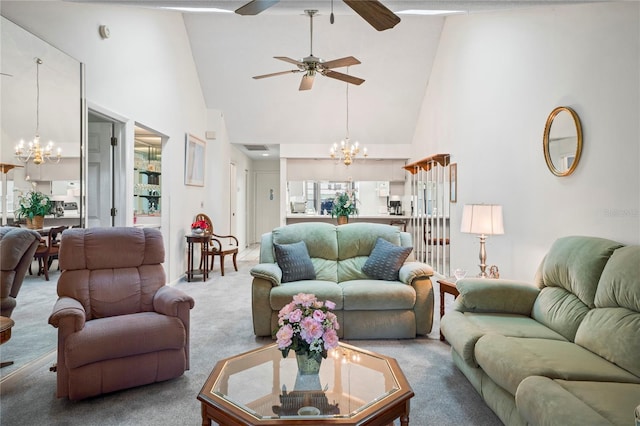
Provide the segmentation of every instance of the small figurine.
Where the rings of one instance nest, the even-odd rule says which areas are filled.
[[[500,276],[498,267],[496,265],[492,265],[490,268],[489,273],[489,278],[498,279],[499,279]]]

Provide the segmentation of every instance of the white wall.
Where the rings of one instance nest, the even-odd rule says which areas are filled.
[[[127,118],[169,136],[169,140],[163,150],[163,209],[162,228],[167,252],[165,265],[170,283],[180,278],[186,269],[185,236],[196,213],[207,210],[214,221],[228,226],[228,173],[231,154],[222,115],[215,111],[207,112],[181,13],[140,8],[59,2],[3,1],[1,14],[84,63],[86,67],[86,97],[88,102]],[[220,135],[216,141],[208,141],[204,187],[184,186],[185,133],[191,133],[204,139],[205,130],[215,130]],[[112,36],[104,41],[99,37],[98,26],[109,25]]]
[[[488,264],[498,264],[502,277],[531,280],[542,258],[554,240],[565,235],[592,235],[635,244],[640,243],[639,104],[640,46],[639,27],[640,5],[635,2],[547,7],[513,12],[487,13],[447,18],[414,139],[415,160],[434,153],[449,152],[458,164],[458,202],[452,208],[452,269],[462,267],[474,274],[478,272],[479,241],[473,235],[459,233],[462,208],[465,203],[496,203],[504,205],[505,235],[489,237],[487,242]],[[560,179],[547,170],[542,148],[542,135],[546,118],[555,106],[571,106],[580,116],[584,133],[584,147],[580,164],[573,175]]]

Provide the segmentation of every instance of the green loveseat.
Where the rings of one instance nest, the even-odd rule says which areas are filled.
[[[414,262],[411,253],[398,272],[398,280],[390,281],[371,279],[362,270],[379,237],[397,246],[412,247],[411,235],[393,226],[369,223],[355,223],[337,226],[326,223],[313,222],[283,226],[263,235],[261,241],[259,264],[252,268],[252,309],[254,333],[258,336],[271,336],[277,328],[277,317],[279,310],[292,300],[293,296],[301,292],[314,294],[321,300],[330,300],[336,303],[335,313],[340,324],[339,337],[349,339],[410,338],[428,334],[432,329],[434,300],[432,284],[430,278],[433,274],[432,268],[424,263]],[[282,282],[283,272],[276,261],[274,243],[283,245],[296,243],[304,240],[316,275],[315,279],[286,282]]]
[[[634,425],[634,408],[640,404],[640,246],[627,246],[605,239],[590,237],[567,237],[556,240],[542,261],[535,278],[535,285],[505,280],[464,279],[456,283],[460,292],[453,309],[442,318],[441,330],[451,345],[454,362],[501,420],[507,425]]]

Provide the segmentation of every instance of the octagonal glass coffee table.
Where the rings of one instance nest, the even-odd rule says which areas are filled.
[[[340,343],[338,348],[330,351],[327,359],[323,359],[319,375],[298,375],[295,354],[292,350],[285,360],[275,343],[218,362],[198,395],[201,402],[202,425],[210,425],[213,420],[221,425],[311,425],[326,424],[349,425],[388,425],[398,418],[403,426],[409,425],[410,399],[415,395],[395,359],[346,344]]]

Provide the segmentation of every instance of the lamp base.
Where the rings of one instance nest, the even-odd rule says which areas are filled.
[[[486,236],[485,234],[481,234],[478,238],[480,239],[480,250],[479,257],[480,263],[479,265],[480,269],[480,273],[477,277],[483,278],[487,278],[486,267],[487,267],[486,262],[486,247],[485,249]]]

